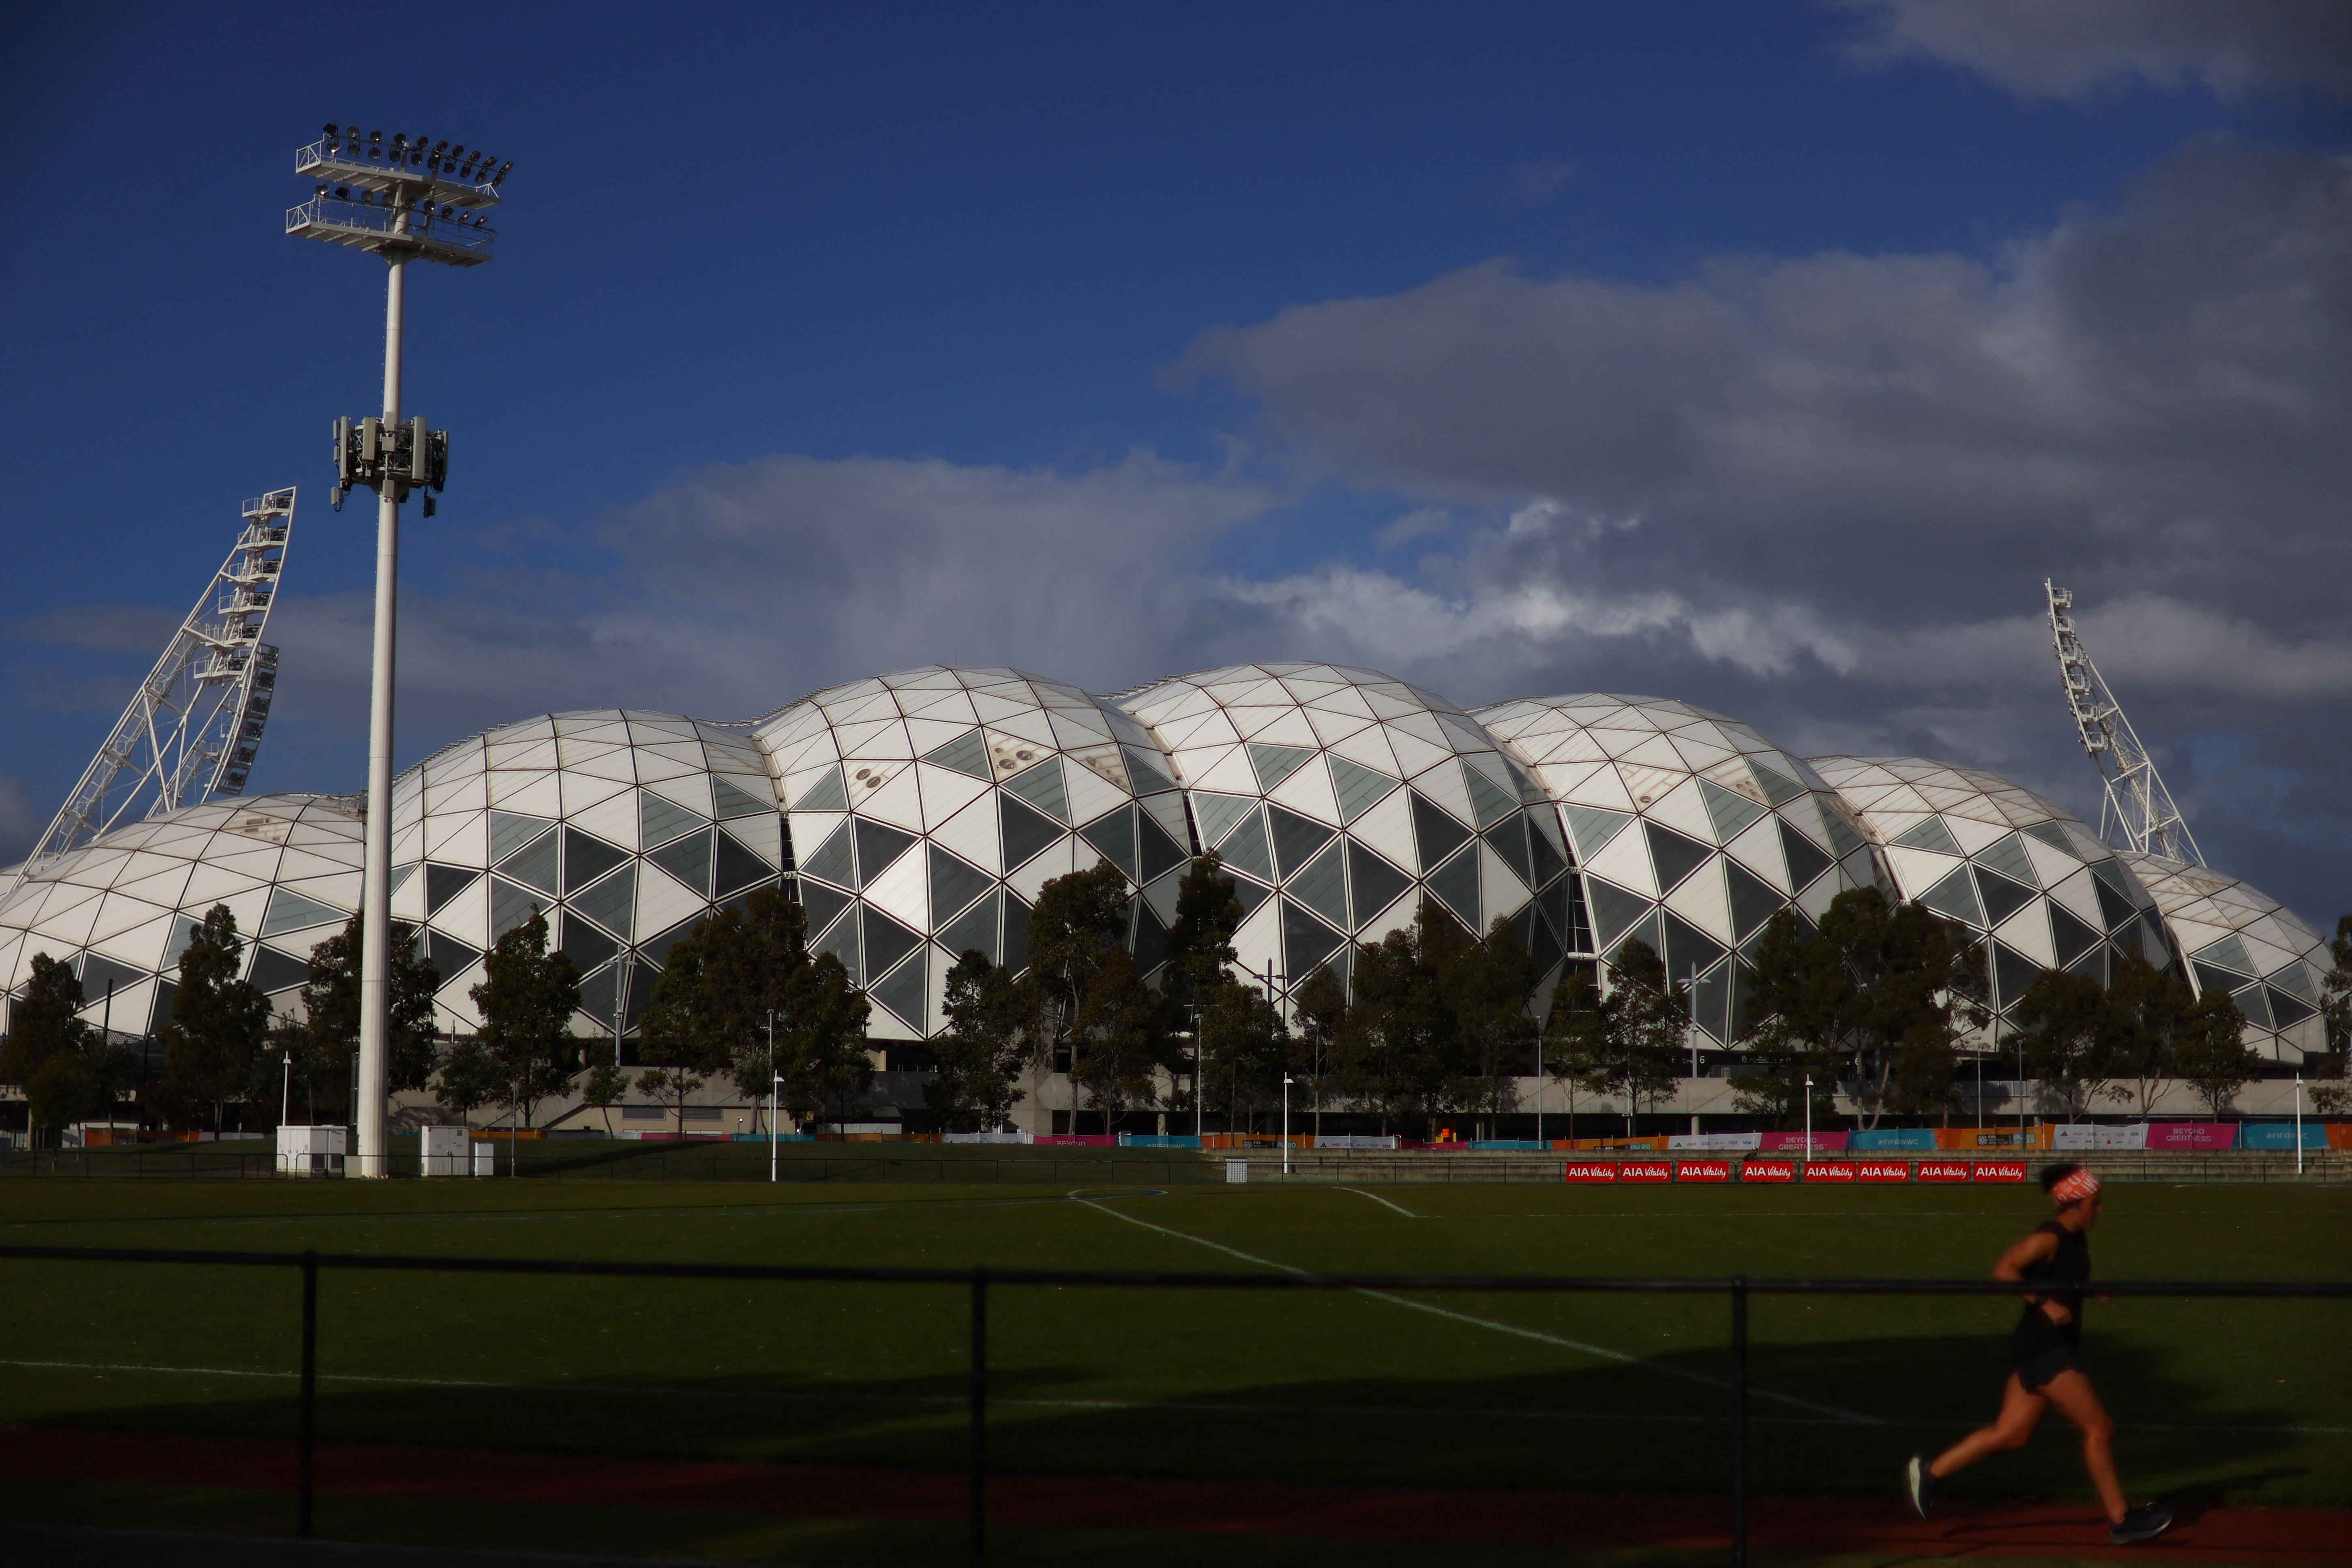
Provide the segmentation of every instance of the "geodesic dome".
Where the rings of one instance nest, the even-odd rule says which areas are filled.
[[[763,718],[756,726],[786,801],[814,951],[835,953],[877,1005],[868,1027],[877,1039],[920,1039],[941,1026],[946,972],[964,951],[979,951],[1014,973],[1022,969],[1026,917],[1045,881],[1110,860],[1139,895],[1130,906],[1130,941],[1141,971],[1152,970],[1192,847],[1169,758],[1134,718],[1071,685],[1013,670],[930,666],[826,689]]]
[[[775,884],[791,868],[787,842],[763,753],[744,731],[677,716],[635,710],[603,710],[542,716],[488,731],[441,750],[394,781],[392,916],[419,924],[441,981],[436,998],[443,1026],[471,1029],[479,1022],[467,992],[482,979],[481,955],[498,936],[545,911],[553,944],[571,955],[583,973],[582,1010],[574,1027],[601,1034],[632,1026],[645,1007],[669,947],[714,909]]]
[[[13,996],[30,976],[33,957],[43,952],[73,967],[84,985],[85,1018],[121,1036],[148,1035],[168,1020],[179,959],[194,931],[216,903],[228,906],[247,943],[243,973],[284,1012],[307,977],[310,947],[339,932],[359,903],[363,852],[360,803],[352,797],[288,794],[208,802],[122,826],[37,870],[0,901],[0,984]]]
[[[1241,966],[1297,984],[1326,960],[1344,970],[1350,942],[1370,943],[1411,922],[1426,898],[1482,935],[1496,918],[1508,918],[1547,976],[1580,941],[1585,920],[1566,847],[1540,790],[1474,717],[1443,699],[1373,671],[1307,662],[1231,667],[1164,680],[1118,699],[1119,707],[1151,727],[1183,785],[1202,848],[1217,849],[1248,912],[1234,941]]]
[[[1782,908],[1817,921],[1838,892],[1876,881],[1870,847],[1845,805],[1811,767],[1741,723],[1674,700],[1608,694],[1584,694],[1515,700],[1477,710],[1474,716],[1526,760],[1559,811],[1580,861],[1592,928],[1589,950],[1605,957],[1636,937],[1657,952],[1676,983],[1696,975],[1694,1010],[1700,1027],[1717,1044],[1737,1037],[1743,963],[1737,955]]]
[[[2187,981],[2197,994],[2218,988],[2231,994],[2247,1020],[2245,1043],[2274,1060],[2297,1063],[2297,1053],[2321,1054],[2327,1049],[2322,1007],[2325,982],[2335,963],[2327,939],[2284,907],[2235,878],[2152,854],[2123,851],[2117,855],[2151,895],[2188,969]]]
[[[1995,774],[1913,757],[1819,757],[1812,766],[1856,811],[1879,845],[1903,899],[1916,901],[1990,937],[1989,955],[1996,1005],[2006,1016],[2045,966],[2058,968],[2108,983],[2116,961],[2136,954],[2161,970],[2172,962],[2160,915],[2147,890],[2108,847],[2070,812]]]

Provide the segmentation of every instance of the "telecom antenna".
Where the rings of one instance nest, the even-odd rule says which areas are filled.
[[[297,494],[289,487],[246,502],[237,541],[10,885],[140,814],[149,818],[214,797],[241,795],[256,758],[274,693],[279,649],[261,640],[282,574]]]
[[[2205,865],[2182,816],[2122,710],[2082,645],[2072,616],[2074,595],[2044,579],[2049,618],[2070,710],[2084,747],[2102,775],[2105,788],[2099,831],[2112,845],[2196,866]]]

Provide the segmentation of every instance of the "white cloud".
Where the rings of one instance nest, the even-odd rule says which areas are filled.
[[[1936,59],[1975,70],[2022,97],[2081,100],[2134,79],[2169,90],[2198,80],[2224,100],[2305,89],[2352,98],[2352,11],[2336,0],[1829,0],[1837,8],[1860,14],[1864,30],[1845,47],[1850,58],[1868,65],[1906,58]]]

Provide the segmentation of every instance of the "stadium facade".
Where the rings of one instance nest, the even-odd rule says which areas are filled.
[[[1507,920],[1551,982],[1639,937],[1694,987],[1699,1045],[1720,1052],[1741,1030],[1744,955],[1777,910],[1817,918],[1839,891],[1868,885],[1928,905],[1985,936],[2001,1021],[2045,966],[2105,978],[2126,954],[2173,967],[2194,990],[2228,989],[2249,1018],[2248,1042],[2284,1070],[2325,1049],[2318,1004],[2332,957],[2318,931],[2242,883],[2204,868],[2114,850],[2063,807],[1984,771],[1909,757],[1796,757],[1745,724],[1671,699],[1587,694],[1509,701],[1474,710],[1369,669],[1280,662],[1188,674],[1108,697],[1015,669],[929,667],[832,687],[745,724],[615,710],[536,717],[446,747],[403,773],[395,791],[394,913],[424,931],[445,1028],[468,1030],[485,949],[540,909],[586,977],[577,1032],[632,1037],[672,943],[713,909],[780,886],[806,907],[813,946],[836,955],[871,997],[877,1044],[920,1042],[940,1030],[946,971],[967,950],[1020,970],[1025,918],[1046,880],[1108,860],[1129,883],[1129,945],[1152,968],[1190,858],[1216,848],[1240,892],[1239,966],[1284,991],[1437,905],[1475,931]],[[360,901],[361,814],[357,798],[283,794],[188,807],[117,830],[25,876],[0,901],[0,979],[14,997],[43,951],[76,965],[95,1022],[122,1037],[149,1034],[168,1016],[177,955],[209,908],[226,903],[248,936],[247,976],[283,1009],[294,1006],[311,946],[339,928]]]

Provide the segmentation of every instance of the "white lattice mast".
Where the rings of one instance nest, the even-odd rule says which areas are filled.
[[[17,880],[122,823],[243,791],[257,752],[274,692],[278,650],[261,640],[282,574],[297,490],[290,487],[247,502],[238,540],[16,875]]]
[[[2105,790],[2100,833],[2116,846],[2197,866],[2205,864],[2181,815],[2146,750],[2082,644],[2071,614],[2074,603],[2071,591],[2056,588],[2045,578],[2049,618],[2070,710],[2084,747],[2102,775]]]

